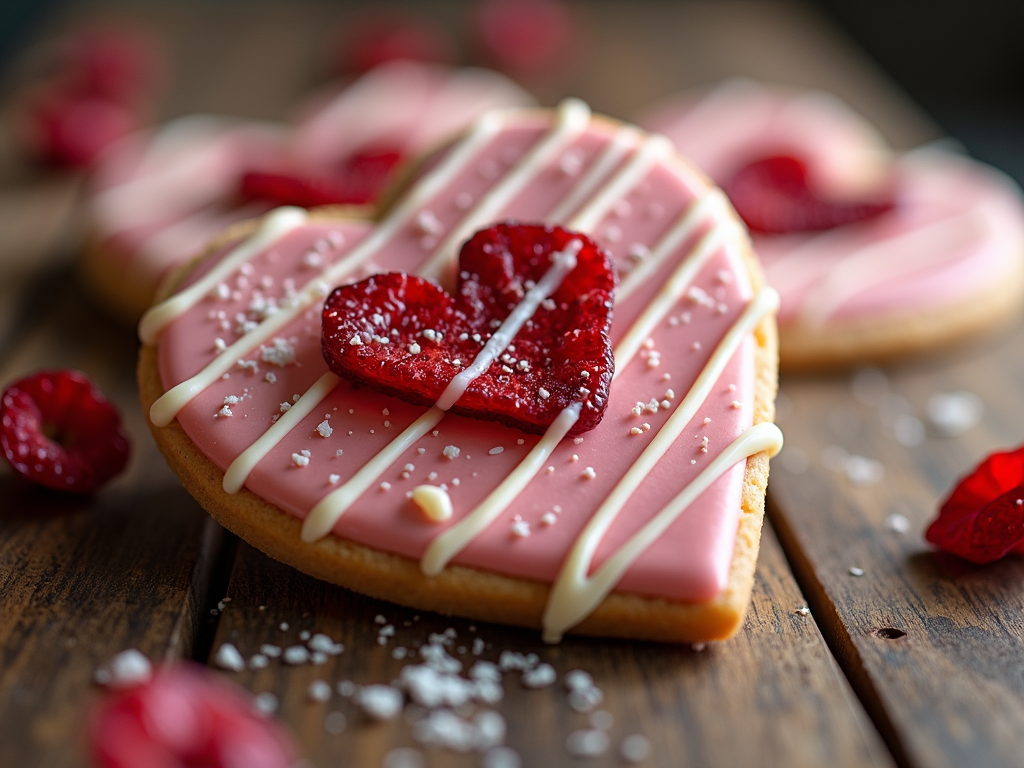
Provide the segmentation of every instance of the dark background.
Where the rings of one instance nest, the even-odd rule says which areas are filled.
[[[972,155],[1000,167],[1024,184],[1024,2],[1015,0],[808,0],[850,37],[950,135],[962,142]],[[67,0],[0,0],[0,67],[7,67],[23,45],[46,26],[47,21],[67,10],[89,4]],[[248,5],[241,0],[190,0],[201,5]]]

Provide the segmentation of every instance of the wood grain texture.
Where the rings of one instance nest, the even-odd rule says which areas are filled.
[[[38,285],[23,326],[13,329],[0,375],[3,384],[39,369],[71,366],[86,371],[121,410],[135,449],[127,473],[93,496],[79,499],[32,487],[15,476],[5,462],[0,467],[0,689],[0,766],[84,766],[83,739],[86,716],[99,691],[92,683],[93,672],[116,653],[134,646],[155,661],[179,658],[191,651],[222,532],[178,485],[149,439],[134,389],[133,364],[136,344],[132,332],[113,325],[83,300],[67,273]]]
[[[834,652],[903,766],[1019,766],[1024,737],[1024,676],[1019,659],[1024,642],[1024,562],[1015,557],[982,568],[932,551],[921,535],[950,486],[990,451],[1020,444],[1024,431],[1024,328],[1019,323],[1011,330],[937,357],[913,361],[888,369],[877,397],[854,397],[849,377],[784,378],[782,388],[793,408],[779,420],[789,443],[773,466],[769,508],[785,547]],[[926,420],[926,405],[931,395],[968,390],[983,399],[983,420],[957,437],[943,436]],[[835,461],[836,449],[882,462],[884,481],[859,487],[825,465]],[[894,439],[897,418],[905,425],[907,416],[924,420],[927,430],[922,444],[909,447]],[[911,525],[903,535],[887,528],[886,517],[901,514]],[[863,569],[863,576],[852,575],[850,568]]]
[[[560,674],[578,668],[590,672],[606,697],[600,707],[613,715],[610,751],[586,764],[597,766],[621,766],[618,748],[624,736],[641,732],[651,741],[650,766],[889,766],[891,761],[827,651],[812,618],[796,612],[804,603],[770,531],[765,531],[753,605],[745,627],[736,639],[695,652],[688,647],[568,638],[558,646],[543,645],[538,633],[478,622],[472,632],[470,622],[405,609],[313,580],[242,544],[227,591],[231,600],[224,609],[213,646],[214,655],[222,643],[232,642],[248,660],[266,643],[284,646],[300,643],[300,631],[324,632],[346,649],[324,665],[289,666],[272,659],[269,667],[228,675],[252,691],[273,693],[280,702],[280,714],[314,765],[329,766],[344,754],[352,765],[379,766],[390,749],[417,745],[407,719],[371,724],[353,702],[335,693],[327,703],[312,703],[306,695],[311,682],[390,683],[412,659],[393,659],[394,648],[411,649],[451,627],[458,635],[450,652],[469,666],[476,657],[496,661],[504,650],[536,654]],[[576,764],[564,747],[570,732],[587,727],[587,716],[570,710],[562,684],[535,691],[521,687],[516,672],[505,673],[505,699],[496,707],[508,724],[507,744],[520,753],[524,765]],[[435,748],[427,752],[428,765],[477,765],[480,757]],[[325,728],[325,717],[332,712],[343,712],[348,724],[344,732],[332,735]],[[396,637],[378,645],[378,614],[396,628]],[[473,638],[482,638],[488,645],[479,657],[472,654]]]

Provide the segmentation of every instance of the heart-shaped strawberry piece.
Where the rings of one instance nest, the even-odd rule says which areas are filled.
[[[872,200],[852,201],[837,201],[822,197],[808,182],[808,169],[805,161],[789,156],[774,156],[755,161],[741,168],[726,186],[725,190],[737,212],[752,231],[769,234],[823,230],[868,219],[889,211],[894,207],[894,201],[889,197]]]
[[[294,205],[308,208],[321,205],[342,204],[360,205],[372,202],[378,197],[392,177],[395,170],[403,158],[400,152],[389,150],[367,150],[356,153],[344,160],[334,172],[320,175],[310,175],[261,172],[252,171],[244,174],[241,183],[241,197],[247,201],[260,200],[276,205]]]
[[[326,300],[323,313],[323,353],[329,368],[338,375],[420,405],[436,405],[459,373],[484,367],[449,408],[450,412],[495,421],[533,433],[543,433],[559,414],[574,403],[582,403],[580,417],[569,432],[574,435],[591,429],[601,422],[615,365],[609,336],[616,276],[610,256],[586,236],[558,227],[504,223],[476,233],[461,249],[457,288],[453,296],[426,279],[401,273],[380,274],[336,289]],[[506,336],[512,322],[526,317],[510,344]],[[484,349],[497,351],[493,362],[484,363]],[[536,303],[536,312],[523,312]]]

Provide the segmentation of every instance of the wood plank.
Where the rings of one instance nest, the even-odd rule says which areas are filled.
[[[792,411],[779,417],[788,445],[773,466],[770,494],[772,517],[831,646],[903,766],[1017,766],[1024,746],[1024,680],[1017,657],[1024,644],[1024,563],[1017,557],[982,568],[931,551],[921,534],[949,487],[989,451],[1019,444],[1024,430],[1024,324],[1013,329],[940,356],[911,361],[887,370],[885,396],[877,405],[855,399],[847,376],[788,378],[782,383]],[[910,448],[893,439],[894,410],[924,419],[925,404],[933,394],[964,390],[976,393],[985,402],[982,421],[957,437],[942,436],[932,427],[921,444]],[[828,445],[882,462],[885,482],[855,488],[844,475],[827,469],[822,459]],[[895,512],[909,520],[909,530],[902,536],[886,528],[886,518]],[[850,567],[863,569],[863,577],[852,576]]]
[[[678,646],[568,638],[558,646],[543,645],[537,632],[480,623],[473,632],[468,621],[413,611],[369,598],[314,580],[241,544],[212,651],[230,641],[250,660],[264,642],[284,646],[300,643],[300,631],[324,632],[346,649],[323,665],[287,666],[278,659],[265,668],[226,674],[252,691],[273,693],[280,702],[280,716],[297,737],[305,756],[316,765],[328,765],[342,753],[358,765],[380,765],[390,748],[416,745],[408,722],[370,723],[353,702],[335,692],[327,703],[311,703],[306,694],[311,682],[323,679],[333,687],[344,679],[360,684],[389,683],[413,660],[392,658],[395,647],[411,648],[452,627],[458,635],[450,652],[469,666],[477,658],[497,661],[503,650],[536,654],[561,675],[574,668],[589,671],[606,696],[600,708],[612,714],[611,750],[588,765],[621,766],[618,748],[624,736],[640,732],[650,740],[651,754],[645,766],[673,766],[885,766],[893,764],[825,646],[812,618],[797,612],[805,604],[770,530],[765,530],[752,610],[739,637],[698,652]],[[524,765],[574,764],[564,744],[571,731],[587,727],[587,717],[569,709],[563,685],[527,691],[510,671],[505,676],[505,698],[497,708],[508,725],[507,743],[520,754]],[[428,766],[477,765],[480,758],[438,749],[427,752]],[[396,628],[396,636],[383,646],[377,644],[378,614]],[[341,711],[349,726],[340,734],[327,733],[325,716]],[[479,658],[472,653],[472,639],[481,637],[488,645]]]
[[[86,371],[121,410],[134,443],[128,472],[94,496],[78,499],[31,487],[16,477],[4,461],[0,471],[0,631],[0,765],[83,766],[82,739],[85,716],[98,693],[92,682],[93,671],[117,652],[134,646],[154,660],[176,658],[190,651],[206,600],[207,583],[221,543],[221,531],[180,487],[149,438],[135,390],[133,368],[136,344],[132,331],[114,326],[84,301],[67,273],[36,288],[35,315],[26,318],[0,368],[0,381],[5,383],[38,369],[73,366]]]

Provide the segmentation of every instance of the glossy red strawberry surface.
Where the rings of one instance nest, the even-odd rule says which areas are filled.
[[[57,490],[78,493],[90,493],[123,470],[129,457],[129,440],[122,427],[119,413],[84,374],[71,370],[38,373],[14,383],[4,391],[0,405],[0,447],[11,466],[30,481]]]
[[[494,331],[552,266],[552,254],[565,250],[574,239],[582,243],[575,268],[497,358],[467,389],[450,411],[541,434],[566,406],[582,402],[581,415],[569,434],[587,431],[599,423],[606,407],[614,366],[609,334],[616,277],[610,256],[587,237],[558,227],[506,223],[478,232],[461,248],[457,289],[452,296],[425,279],[401,273],[382,274],[336,289],[326,301],[323,314],[323,352],[328,365],[336,374],[418,404],[433,406],[454,376],[473,362]]]
[[[1024,445],[1016,450],[992,454],[961,480],[941,506],[938,517],[928,527],[924,537],[940,549],[980,564],[998,559],[1012,551],[1024,553]]]
[[[199,667],[181,665],[157,675],[152,681],[129,690],[101,703],[94,715],[91,726],[91,743],[95,764],[101,768],[291,768],[296,753],[281,727],[255,714],[249,696]]]
[[[280,173],[252,172],[244,174],[241,184],[242,199],[264,201],[276,205],[294,205],[304,207],[337,204],[359,205],[374,202],[391,179],[396,168],[403,158],[400,152],[390,150],[375,150],[358,153],[346,159],[333,173],[320,175],[292,175]]]
[[[737,212],[752,231],[770,234],[823,230],[872,218],[891,210],[895,206],[891,198],[859,201],[837,201],[824,198],[808,183],[808,169],[805,161],[789,156],[774,156],[755,161],[741,168],[726,186],[725,190]]]

